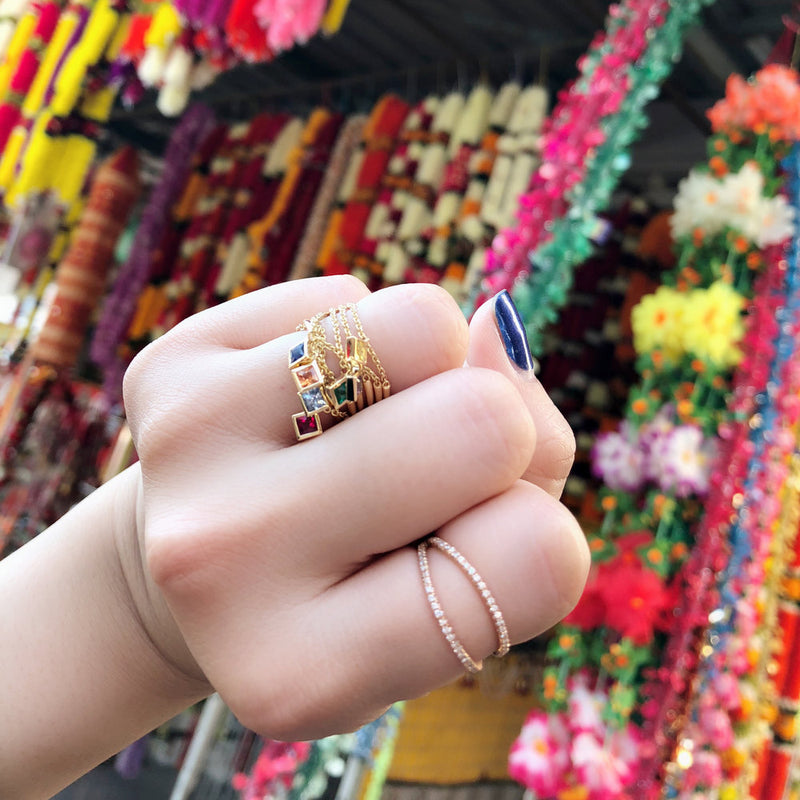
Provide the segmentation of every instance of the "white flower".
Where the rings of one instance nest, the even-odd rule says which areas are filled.
[[[706,441],[700,428],[692,425],[681,425],[673,428],[670,433],[658,439],[650,454],[650,470],[662,489],[667,492],[675,491],[678,496],[684,497],[693,493],[701,495],[706,494],[709,488],[710,473],[715,449],[711,441]]]
[[[724,208],[722,187],[719,181],[708,173],[692,170],[686,178],[680,182],[674,205],[674,213],[671,220],[673,235],[677,237],[689,235],[698,227],[711,234],[716,233],[724,227],[727,215]]]
[[[726,176],[721,183],[721,189],[724,205],[731,209],[732,217],[737,218],[741,216],[746,217],[754,213],[763,197],[764,189],[764,177],[759,168],[754,163],[746,163],[738,173],[731,173]]]
[[[779,195],[771,199],[763,199],[759,205],[758,212],[755,216],[758,220],[758,229],[752,237],[753,241],[761,248],[780,243],[792,236],[795,228],[795,212],[783,196]]]
[[[791,235],[794,229],[794,212],[783,196],[764,197],[765,180],[762,173],[755,163],[746,163],[738,173],[731,173],[720,180],[708,173],[694,170],[680,183],[675,202],[671,225],[674,237],[689,235],[698,227],[708,235],[715,235],[728,227],[739,232],[760,248],[782,242]]]

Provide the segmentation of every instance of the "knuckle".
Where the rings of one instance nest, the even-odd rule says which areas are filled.
[[[463,370],[465,379],[460,391],[465,402],[460,404],[462,418],[461,423],[467,435],[480,452],[477,463],[490,473],[502,475],[508,480],[516,479],[522,475],[530,462],[536,444],[536,432],[531,418],[518,392],[508,380],[498,373],[488,370]]]
[[[573,430],[561,413],[554,407],[551,416],[547,421],[548,433],[544,436],[540,436],[540,445],[550,458],[553,470],[553,477],[557,480],[563,480],[567,478],[574,463],[576,452],[576,440]]]

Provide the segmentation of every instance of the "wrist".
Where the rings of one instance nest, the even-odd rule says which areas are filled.
[[[149,572],[145,556],[145,516],[142,477],[138,462],[116,477],[119,502],[114,530],[114,542],[132,613],[143,635],[163,661],[166,670],[173,673],[175,678],[191,695],[204,696],[214,691],[189,650],[162,594]]]

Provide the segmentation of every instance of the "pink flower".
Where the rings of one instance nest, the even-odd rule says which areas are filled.
[[[621,426],[620,431],[604,433],[598,436],[592,450],[593,471],[597,476],[602,478],[611,490],[636,491],[643,485],[645,477],[645,458],[634,435],[625,427]]]
[[[694,790],[698,788],[712,789],[718,787],[722,781],[722,767],[720,757],[716,752],[702,750],[694,754],[693,762],[683,777],[683,789]],[[694,793],[692,797],[698,797]]]
[[[572,762],[579,779],[589,791],[592,800],[611,800],[619,797],[635,776],[634,767],[637,761],[639,752],[638,739],[633,733],[633,729],[630,725],[627,730],[620,730],[608,737],[606,747],[592,733],[582,732],[572,742]]]
[[[259,0],[254,9],[259,25],[266,29],[267,42],[274,52],[291,49],[296,43],[304,44],[318,31],[326,6],[326,0]]]
[[[692,494],[704,495],[708,492],[711,468],[714,461],[715,449],[713,442],[705,439],[700,427],[689,425],[674,426],[668,435],[660,437],[654,445],[650,454],[648,473],[653,475],[662,489],[668,492],[674,491],[678,497],[686,497]]]
[[[603,735],[606,727],[602,717],[602,713],[608,702],[606,694],[601,691],[592,691],[589,687],[588,676],[584,673],[580,673],[572,678],[568,703],[570,729],[573,733],[580,732],[593,732],[599,736]]]
[[[726,709],[730,710],[738,708],[741,701],[738,681],[733,675],[727,672],[723,672],[717,674],[713,679],[713,687],[716,698],[722,705]]]
[[[708,740],[716,750],[721,751],[729,749],[733,744],[734,736],[729,716],[724,710],[716,707],[707,707],[700,710],[699,725]]]
[[[549,797],[556,795],[563,786],[565,774],[569,765],[569,734],[564,721],[560,715],[548,715],[541,711],[533,711],[528,716],[519,736],[511,747],[508,769],[511,777],[538,795]]]

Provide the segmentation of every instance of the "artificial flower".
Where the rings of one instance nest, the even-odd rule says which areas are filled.
[[[762,198],[753,214],[742,220],[742,232],[755,243],[758,248],[763,249],[771,245],[778,244],[789,238],[793,234],[795,223],[795,215],[793,210],[781,195],[771,198]]]
[[[562,788],[564,777],[569,765],[569,732],[561,715],[549,715],[542,711],[533,711],[528,716],[518,737],[511,747],[508,767],[510,776],[540,796],[547,797],[553,796]]]
[[[628,637],[636,644],[646,644],[652,639],[653,634],[661,619],[662,612],[668,602],[669,596],[661,580],[657,574],[634,559],[619,559],[603,567],[600,594],[605,606],[605,624],[622,636]]]
[[[647,295],[634,307],[631,320],[634,338],[634,346],[638,354],[650,353],[657,350],[662,352],[668,358],[677,359],[683,354],[683,340],[682,336],[685,294],[666,286],[661,286],[652,294]]]
[[[800,88],[795,71],[780,64],[771,64],[761,69],[750,82],[738,75],[732,75],[727,82],[725,99],[717,103],[708,113],[714,131],[728,133],[738,130],[758,132],[771,132],[774,138],[789,141],[796,141],[800,136]]]
[[[733,746],[734,736],[730,718],[724,709],[711,705],[707,705],[701,709],[698,724],[704,735],[717,752],[722,752]]]
[[[703,495],[707,493],[709,488],[710,474],[714,459],[715,448],[712,441],[705,438],[700,427],[693,425],[680,425],[674,427],[666,434],[655,440],[648,461],[648,472],[665,492],[672,492],[678,497],[687,497],[692,494]]]
[[[597,581],[590,578],[578,603],[571,613],[564,619],[564,625],[573,626],[585,631],[590,631],[602,626],[605,614],[605,608],[602,600],[600,588]]]
[[[629,427],[623,424],[618,432],[607,432],[598,436],[592,449],[592,461],[594,473],[605,481],[609,488],[615,490],[636,491],[642,486],[645,476],[644,466],[645,460],[634,433]]]
[[[794,213],[783,196],[768,197],[764,195],[765,179],[757,164],[748,161],[738,172],[725,174],[720,179],[705,171],[693,170],[680,184],[674,203],[674,213],[670,219],[674,237],[690,236],[700,229],[706,237],[716,235],[729,228],[741,233],[746,239],[761,248],[784,241],[793,231]]]
[[[585,732],[594,733],[601,737],[604,733],[606,726],[603,720],[603,711],[609,701],[606,693],[589,688],[589,677],[584,671],[573,676],[568,685],[569,691],[568,708],[571,732]]]
[[[744,326],[742,316],[745,300],[733,287],[723,281],[716,281],[707,289],[695,289],[685,299],[681,333],[684,351],[707,360],[720,367],[727,368],[737,365],[742,357],[742,352],[738,346],[744,334]]]
[[[587,732],[579,733],[572,742],[571,757],[576,773],[583,785],[588,789],[591,800],[614,800],[620,797],[635,775],[634,769],[639,753],[639,743],[633,727],[629,725],[626,729],[616,731],[606,736],[604,741],[599,740],[594,734]]]
[[[254,12],[260,26],[264,28],[269,46],[275,53],[290,49],[297,43],[304,44],[318,31],[326,8],[326,0],[261,0],[254,6]]]
[[[673,237],[677,238],[681,236],[690,235],[699,227],[709,234],[722,230],[729,218],[723,200],[722,183],[707,172],[693,169],[686,178],[680,181],[674,203],[674,212],[670,220]]]
[[[698,795],[696,789],[714,790],[721,784],[723,775],[721,761],[719,753],[705,749],[695,753],[692,764],[683,777],[685,788],[694,790],[693,797],[711,797],[712,793]]]

